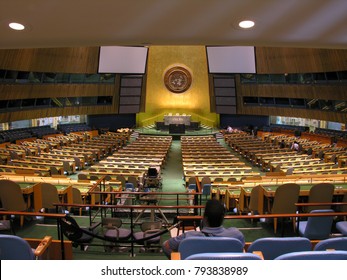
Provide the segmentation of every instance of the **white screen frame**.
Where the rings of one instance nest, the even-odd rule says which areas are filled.
[[[147,57],[148,51],[148,47],[138,47],[116,46],[101,46],[100,49],[99,62],[98,73],[115,73],[138,74],[144,74],[146,70]]]
[[[256,73],[255,49],[254,46],[210,46],[206,47],[209,70],[209,73]]]

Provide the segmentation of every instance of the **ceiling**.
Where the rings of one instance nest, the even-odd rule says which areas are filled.
[[[81,1],[65,0],[15,0],[7,1],[1,0],[0,5],[0,49],[20,48],[63,47],[115,45],[238,45],[263,46],[280,46],[326,48],[347,48],[347,0],[341,0],[85,0]],[[238,26],[238,22],[244,19],[250,19],[256,22],[254,29],[249,30],[241,30]],[[19,22],[24,24],[28,27],[22,31],[13,31],[8,28],[8,22]]]

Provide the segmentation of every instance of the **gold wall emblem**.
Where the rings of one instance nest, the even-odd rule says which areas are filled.
[[[164,83],[167,89],[175,93],[182,93],[189,89],[191,85],[192,79],[191,73],[185,68],[180,66],[175,66],[166,71],[165,75],[164,76]]]

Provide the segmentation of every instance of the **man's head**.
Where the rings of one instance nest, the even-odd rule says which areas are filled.
[[[221,204],[218,200],[212,199],[214,200],[208,200],[205,207],[204,215],[204,219],[207,226],[212,227],[218,227],[222,225],[224,218],[225,212],[225,208],[223,204]]]

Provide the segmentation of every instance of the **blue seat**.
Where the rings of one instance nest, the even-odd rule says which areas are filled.
[[[178,247],[178,251],[181,255],[181,259],[185,259],[189,256],[194,254],[203,253],[213,253],[228,252],[226,253],[235,252],[243,252],[243,245],[240,240],[235,238],[223,237],[206,237],[202,236],[200,237],[189,237],[183,240]]]
[[[262,260],[262,259],[259,255],[251,253],[198,253],[200,254],[196,254],[188,256],[185,260]]]
[[[320,216],[322,217],[309,217],[307,221],[301,221],[299,222],[298,231],[300,235],[307,238],[311,240],[316,239],[320,240],[329,238],[331,231],[333,220],[333,216],[324,216],[326,217]],[[334,212],[333,210],[329,209],[321,209],[319,210],[313,210],[309,213],[330,213]]]
[[[125,185],[126,192],[127,191],[134,192],[135,190],[134,184],[132,183],[127,182]]]
[[[261,251],[263,255],[264,260],[272,260],[281,255],[292,252],[304,251],[308,251],[312,250],[312,246],[310,240],[304,237],[270,237],[266,238],[260,238],[252,242],[250,246],[248,247],[247,252],[251,253],[257,251]]]
[[[344,221],[340,221],[336,223],[336,228],[343,236],[347,236],[347,224],[346,217],[344,217]],[[342,205],[340,211],[343,212],[347,212],[347,205]],[[347,204],[347,193],[346,193],[343,198],[342,202],[346,202]]]
[[[315,251],[322,251],[331,249],[336,250],[342,250],[347,251],[347,237],[333,237],[335,238],[331,238],[319,241],[314,248]]]
[[[202,195],[204,195],[207,200],[207,197],[210,197],[211,193],[211,184],[204,184],[202,188]]]
[[[301,252],[294,252],[285,254],[278,257],[274,260],[347,260],[347,251],[303,251]]]
[[[11,235],[0,235],[0,259],[3,260],[34,260],[35,258],[33,251],[28,242],[21,238],[17,236]]]
[[[0,260],[33,260],[42,258],[48,249],[52,241],[52,236],[47,236],[40,241],[39,245],[35,249],[31,248],[30,244],[25,240],[20,237],[13,235],[8,235],[2,234],[0,237]]]
[[[343,236],[347,236],[347,221],[341,221],[336,223],[336,228]]]

